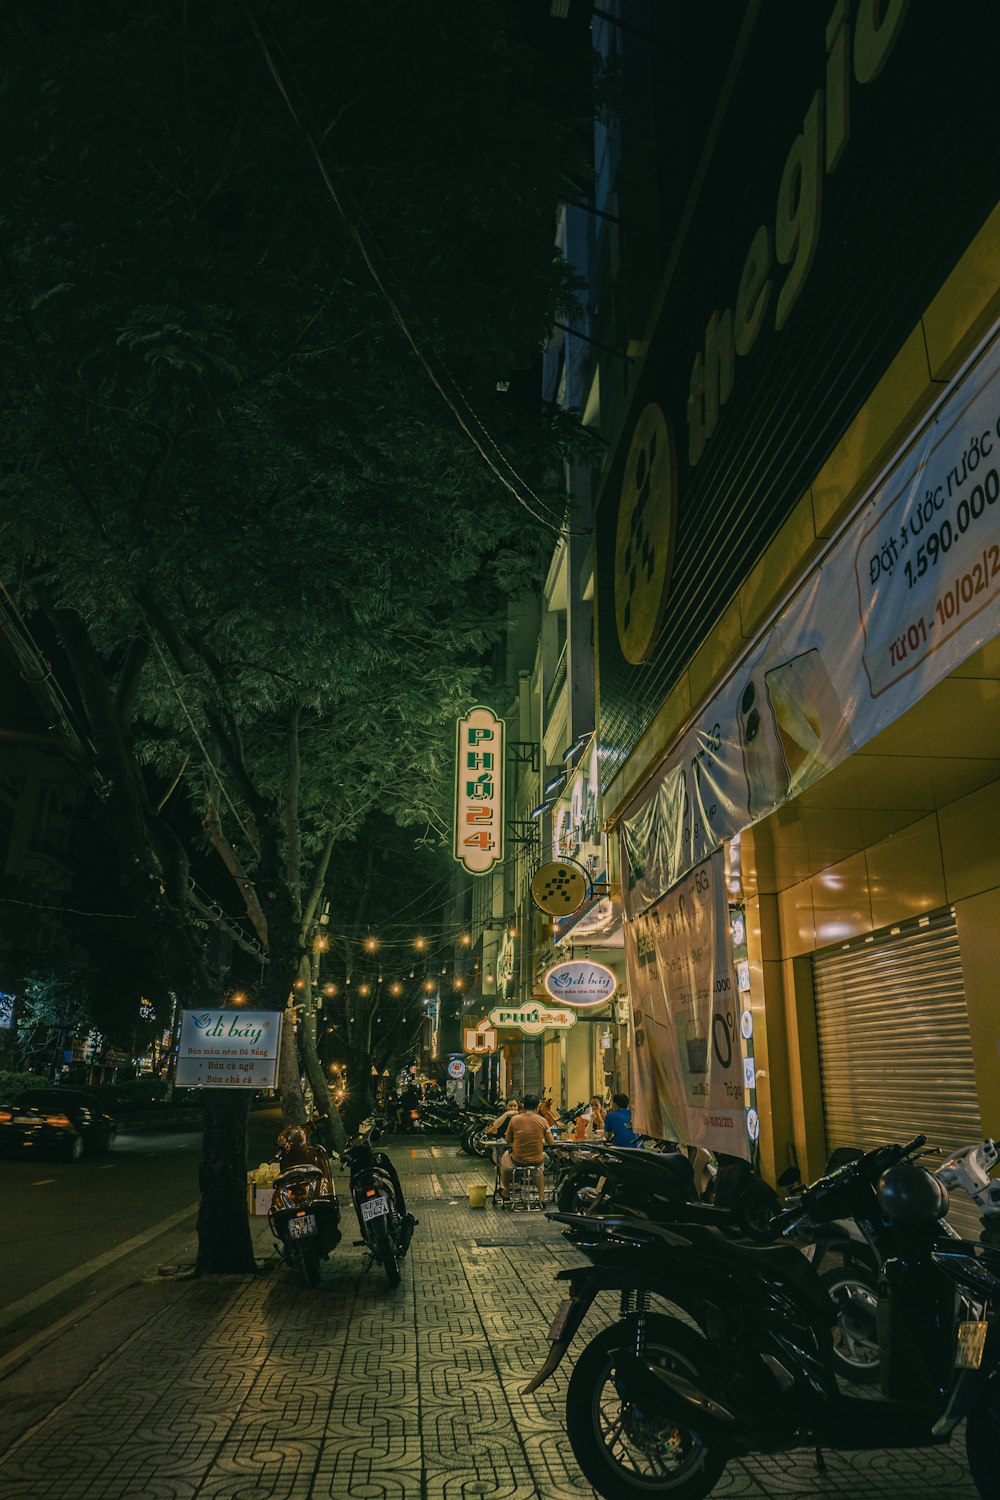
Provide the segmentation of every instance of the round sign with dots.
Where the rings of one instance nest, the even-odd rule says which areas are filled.
[[[589,881],[582,867],[570,861],[557,861],[544,864],[535,872],[530,885],[531,899],[538,908],[549,915],[564,917],[577,911],[583,904],[587,896]]]
[[[650,402],[636,422],[622,480],[615,545],[615,613],[621,653],[629,663],[639,664],[648,658],[660,630],[669,587],[676,530],[677,472],[675,446],[671,430],[659,405]]]

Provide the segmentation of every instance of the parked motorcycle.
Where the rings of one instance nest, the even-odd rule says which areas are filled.
[[[274,1192],[268,1216],[269,1227],[285,1263],[298,1271],[308,1286],[315,1287],[320,1281],[321,1263],[341,1240],[340,1211],[327,1154],[322,1146],[312,1141],[307,1127],[291,1126],[279,1134],[279,1172],[274,1181]]]
[[[819,1224],[802,1221],[795,1235],[803,1254],[810,1260],[837,1308],[837,1322],[833,1332],[836,1373],[856,1384],[874,1384],[879,1378],[879,1347],[877,1313],[880,1260],[878,1248],[854,1219],[841,1219]],[[991,1138],[959,1149],[932,1171],[951,1192],[960,1188],[973,1200],[982,1215],[981,1241],[1000,1245],[1000,1182],[991,1181],[989,1173],[1000,1158],[1000,1152]],[[832,1153],[826,1167],[826,1174],[863,1156],[857,1148],[840,1148]],[[784,1183],[798,1180],[795,1171],[785,1174]],[[799,1200],[794,1195],[787,1200],[793,1207]],[[792,1194],[802,1193],[798,1184]]]
[[[556,1152],[560,1164],[555,1184],[555,1201],[559,1211],[592,1214],[626,1213],[660,1222],[673,1222],[686,1216],[763,1242],[774,1238],[771,1224],[781,1205],[774,1191],[752,1173],[748,1163],[741,1163],[743,1172],[723,1166],[721,1180],[713,1176],[705,1179],[710,1189],[703,1198],[699,1192],[695,1168],[687,1152],[644,1136],[645,1149],[590,1142],[562,1142]]]
[[[400,1263],[407,1253],[417,1221],[406,1209],[403,1191],[396,1171],[388,1155],[373,1146],[376,1135],[374,1122],[370,1117],[359,1125],[357,1134],[343,1150],[342,1159],[350,1174],[350,1189],[362,1237],[360,1243],[367,1248],[372,1259],[383,1267],[391,1287],[399,1286],[401,1278]]]
[[[620,1294],[620,1320],[590,1340],[568,1383],[567,1420],[571,1446],[585,1476],[609,1500],[640,1495],[698,1500],[712,1490],[732,1456],[803,1448],[906,1449],[945,1444],[964,1419],[969,1466],[980,1496],[996,1498],[1000,1443],[1000,1250],[956,1237],[943,1220],[949,1203],[946,1186],[913,1158],[927,1141],[920,1135],[904,1146],[890,1145],[868,1153],[804,1188],[800,1205],[778,1216],[779,1228],[793,1233],[805,1217],[814,1224],[853,1218],[878,1248],[881,1266],[877,1309],[883,1401],[842,1394],[837,1384],[832,1345],[833,1306],[814,1268],[793,1245],[747,1246],[699,1224],[662,1225],[633,1218],[549,1215],[567,1226],[567,1237],[587,1254],[593,1265],[559,1273],[571,1286],[552,1323],[550,1356],[525,1390],[535,1390],[555,1371],[599,1290],[613,1289]],[[680,1307],[695,1325],[648,1311],[652,1293]]]

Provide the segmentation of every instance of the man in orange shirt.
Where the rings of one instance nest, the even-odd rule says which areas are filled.
[[[511,1117],[504,1137],[510,1149],[503,1157],[500,1166],[501,1206],[509,1205],[511,1180],[515,1166],[528,1166],[534,1168],[540,1206],[544,1207],[544,1145],[554,1146],[555,1142],[548,1125],[538,1112],[539,1098],[533,1094],[524,1097],[522,1113]]]

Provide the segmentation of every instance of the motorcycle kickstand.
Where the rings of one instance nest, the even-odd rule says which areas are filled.
[[[827,1473],[827,1465],[821,1448],[817,1445],[814,1449],[814,1458],[815,1466],[818,1472],[823,1473]]]

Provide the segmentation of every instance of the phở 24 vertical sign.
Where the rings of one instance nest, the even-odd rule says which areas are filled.
[[[504,738],[504,724],[488,707],[476,706],[456,724],[456,775],[454,856],[472,875],[486,875],[503,857]]]

